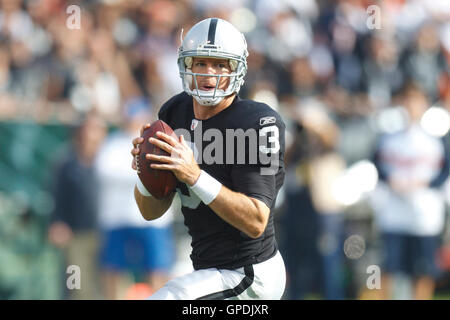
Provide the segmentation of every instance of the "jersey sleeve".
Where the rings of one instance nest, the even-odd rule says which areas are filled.
[[[380,181],[387,182],[388,178],[388,175],[384,168],[381,157],[381,147],[383,136],[379,137],[376,145],[373,152],[371,159],[375,166],[377,170],[379,179]]]
[[[257,146],[247,146],[246,151],[246,163],[242,164],[234,164],[231,170],[231,177],[234,191],[242,193],[250,197],[263,201],[270,209],[274,203],[280,184],[279,177],[284,177],[285,125],[280,116],[272,110],[267,114],[259,115],[252,124],[251,128],[255,130],[257,134],[258,140]],[[248,155],[253,147],[257,147],[258,161],[255,163],[250,163]]]
[[[447,141],[442,138],[441,137],[441,142],[443,146],[444,152],[441,162],[439,173],[437,175],[430,183],[430,187],[435,188],[439,188],[444,185],[444,184],[447,180],[450,174],[450,151],[448,146],[446,142]]]
[[[234,191],[242,193],[248,196],[259,200],[265,203],[270,208],[271,208],[276,195],[276,182],[275,175],[268,175],[262,176],[260,173],[260,168],[254,165],[248,166],[238,166],[232,170],[232,176]]]

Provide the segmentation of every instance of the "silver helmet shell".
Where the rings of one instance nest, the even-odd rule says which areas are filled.
[[[230,23],[224,20],[217,18],[209,18],[199,22],[193,26],[182,40],[181,45],[178,50],[178,67],[184,91],[195,98],[202,105],[209,106],[216,105],[226,97],[234,93],[238,93],[244,82],[244,77],[247,71],[247,56],[248,58],[247,44],[244,35]],[[228,74],[221,74],[217,75],[193,73],[191,69],[194,57],[203,57],[225,59],[229,60],[232,73]],[[199,90],[197,80],[197,76],[213,76],[217,78],[216,88],[212,91]],[[230,81],[228,87],[224,90],[217,89],[222,77],[229,77]]]

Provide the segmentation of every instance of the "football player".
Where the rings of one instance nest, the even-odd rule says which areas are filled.
[[[156,161],[151,168],[172,171],[178,180],[175,192],[163,199],[157,199],[150,194],[138,179],[134,192],[136,201],[143,217],[148,220],[156,219],[163,215],[170,206],[176,192],[180,196],[184,220],[191,236],[193,272],[171,280],[162,288],[153,294],[149,299],[281,299],[285,288],[286,277],[284,262],[278,250],[274,231],[273,212],[277,194],[284,181],[284,138],[285,126],[279,114],[266,104],[239,98],[238,93],[243,83],[247,68],[247,45],[243,34],[228,22],[217,18],[208,18],[194,25],[183,40],[179,49],[178,64],[184,91],[168,100],[160,109],[158,116],[177,132],[185,132],[176,139],[158,131],[157,138],[149,138],[151,143],[168,152],[172,156],[146,155],[147,159]],[[133,158],[132,167],[136,170],[135,158],[139,153],[138,145],[144,142],[142,137],[133,139]],[[200,129],[201,140],[193,141],[189,136],[197,137]],[[239,133],[245,133],[244,139],[239,139]],[[151,125],[147,124],[142,130]]]

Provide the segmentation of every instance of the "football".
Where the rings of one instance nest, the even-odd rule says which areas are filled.
[[[142,137],[145,141],[140,146],[140,153],[136,160],[138,175],[142,183],[155,198],[161,199],[173,192],[175,188],[177,179],[171,171],[161,170],[157,170],[150,167],[151,164],[158,162],[146,159],[146,154],[165,155],[170,157],[170,154],[147,141],[152,137],[157,138],[156,133],[159,131],[178,139],[171,127],[161,120],[157,120],[148,128],[143,132]]]

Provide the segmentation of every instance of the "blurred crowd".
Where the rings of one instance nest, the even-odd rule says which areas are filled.
[[[267,103],[281,113],[287,125],[286,181],[278,200],[277,210],[278,240],[289,273],[285,299],[303,299],[317,296],[330,299],[394,297],[407,298],[419,297],[430,298],[442,279],[444,261],[440,260],[441,273],[424,267],[410,274],[396,265],[385,251],[385,245],[399,242],[388,237],[397,232],[419,237],[430,236],[440,244],[427,247],[432,258],[446,249],[446,155],[450,105],[450,2],[446,0],[234,0],[226,1],[194,0],[100,0],[95,1],[37,0],[0,0],[0,126],[25,122],[40,126],[59,125],[66,128],[79,127],[86,114],[92,114],[108,129],[123,128],[131,118],[132,108],[143,103],[150,113],[143,122],[153,119],[162,103],[182,89],[176,61],[181,37],[192,25],[206,17],[218,17],[229,21],[244,33],[248,43],[248,71],[240,96]],[[388,177],[406,157],[413,162],[423,156],[420,151],[432,152],[435,169],[403,167],[403,175],[409,176],[415,170],[424,170],[429,173],[417,188],[434,188],[441,195],[426,201],[442,202],[435,227],[431,233],[386,227],[386,219],[377,219],[381,198],[378,186],[383,183],[396,192]],[[399,154],[392,165],[390,157],[376,158],[384,145],[379,136],[390,135],[414,126],[420,127],[422,133],[442,143],[431,151],[416,145]],[[368,265],[379,265],[393,274],[404,273],[411,278],[417,276],[424,281],[403,291],[400,277],[398,288],[392,295],[376,295],[366,285]],[[49,242],[58,247],[65,247],[70,232],[62,226],[51,224]],[[106,131],[88,152],[88,163],[92,163],[106,136]],[[7,155],[0,158],[0,180],[8,176]],[[423,109],[415,119],[407,107],[418,103]],[[84,172],[85,185],[93,188],[89,171]],[[347,242],[351,235],[361,235],[362,242]],[[392,278],[382,281],[383,288],[392,287]],[[8,191],[0,182],[0,194],[8,198]],[[124,163],[131,162],[130,153],[123,153]],[[65,135],[60,145],[74,143]],[[0,297],[2,292],[2,275],[9,273],[0,271]],[[404,200],[413,191],[403,188]],[[51,217],[58,207],[54,205],[48,212]],[[85,229],[99,228],[93,221]],[[404,201],[412,210],[415,203]],[[441,177],[438,184],[432,184],[437,176]],[[67,10],[75,4],[80,10]],[[58,195],[49,191],[55,202]]]

